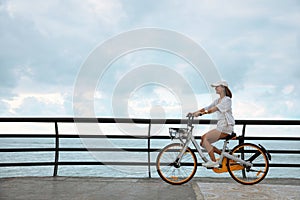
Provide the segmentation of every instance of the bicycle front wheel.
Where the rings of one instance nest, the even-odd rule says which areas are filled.
[[[179,143],[175,143],[169,145],[162,149],[162,150],[158,155],[156,163],[157,171],[160,177],[166,182],[170,184],[177,185],[183,184],[191,180],[196,172],[197,168],[197,159],[193,151],[188,147],[186,151],[183,155],[181,160],[180,163],[176,162],[177,157],[181,151],[183,147],[183,145]]]
[[[233,160],[228,159],[227,166],[229,172],[232,178],[236,181],[242,184],[247,185],[252,185],[258,183],[264,179],[268,172],[269,168],[269,161],[267,156],[265,152],[258,146],[254,144],[248,143],[243,143],[245,144],[237,145],[231,152],[231,154],[241,159],[249,162],[253,164],[253,166],[252,167],[248,167],[244,166],[240,163]]]

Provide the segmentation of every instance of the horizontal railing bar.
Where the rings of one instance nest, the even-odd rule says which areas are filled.
[[[147,166],[148,164],[148,162],[112,162],[108,161],[102,162],[93,162],[89,161],[85,162],[78,162],[80,161],[74,162],[65,162],[62,161],[58,162],[58,165],[123,165],[142,166]],[[54,162],[39,162],[33,163],[30,162],[26,163],[0,163],[0,167],[9,167],[26,166],[43,166],[54,165]],[[152,164],[155,165],[155,163]]]
[[[276,154],[300,154],[300,150],[268,150],[269,153]]]
[[[138,166],[148,166],[148,162],[113,162],[109,161],[99,162],[88,162],[90,161],[86,162],[65,162],[61,161],[60,163],[59,161],[59,165],[121,165]],[[154,163],[153,163],[154,165],[156,164]]]
[[[62,152],[78,152],[82,151],[83,152],[90,151],[109,152],[150,152],[154,152],[159,151],[162,149],[156,148],[150,148],[148,151],[148,148],[87,148],[89,149],[83,148],[59,148],[59,151]],[[55,148],[9,148],[11,149],[6,148],[4,149],[0,149],[0,152],[46,152],[51,151],[49,152],[55,151]]]
[[[300,141],[300,137],[258,137],[246,136],[242,138],[245,140],[266,140],[270,141],[275,140],[286,140],[284,141],[289,140]]]
[[[242,125],[244,124],[249,125],[300,125],[300,120],[235,120],[236,125]]]
[[[83,165],[116,165],[137,166],[148,166],[148,162],[112,162],[108,161],[100,162],[93,162],[89,161],[85,162],[65,162],[61,161],[57,164],[61,166],[66,165],[78,165],[76,166]],[[30,166],[49,166],[54,164],[54,162],[41,162],[33,163],[27,162],[29,163],[0,163],[0,167],[18,167],[25,166],[23,167]],[[300,167],[300,164],[289,164],[277,163],[273,163],[268,165],[271,167],[283,167],[296,168]],[[152,166],[156,166],[156,163],[154,162],[150,162],[151,167]],[[203,165],[201,163],[197,163],[198,167],[199,166]]]
[[[140,152],[152,152],[159,151],[162,149],[150,148],[151,149],[145,148],[87,148],[89,149],[83,148],[60,148],[59,151],[76,151],[76,152],[81,151],[91,151],[108,152]]]
[[[102,138],[121,139],[148,139],[148,136],[142,135],[70,135],[64,135],[62,134],[57,137],[62,138]],[[0,138],[56,138],[56,135],[46,134],[0,134]],[[154,139],[170,139],[170,136],[152,136],[149,138]],[[201,137],[199,136],[198,138],[200,139]]]
[[[53,166],[54,164],[54,162],[28,162],[24,163],[0,163],[0,167],[12,167],[27,166]]]
[[[60,138],[100,138],[119,139],[148,139],[149,137],[145,135],[62,135],[64,134],[57,136]],[[45,134],[0,134],[0,138],[53,138],[57,137],[55,135]],[[242,138],[245,140],[285,140],[300,141],[300,137],[253,137],[247,136]],[[170,136],[150,136],[151,139],[170,139]],[[201,139],[201,136],[195,136],[195,139]],[[243,136],[240,136],[236,139],[238,139]]]
[[[5,149],[0,149],[0,152],[38,152],[51,151],[55,151],[55,148],[3,148]]]
[[[57,136],[50,134],[0,134],[0,138],[54,138]]]
[[[57,137],[62,138],[101,138],[120,139],[148,139],[148,136],[140,135],[70,135],[62,135],[62,134]],[[44,134],[0,134],[0,138],[56,138],[56,135]],[[152,136],[151,139],[170,139],[170,136]],[[199,138],[200,140],[200,137]]]
[[[70,152],[75,151],[73,152],[78,152],[82,151],[83,152],[87,151],[112,152],[124,152],[122,151],[130,152],[156,152],[162,150],[159,148],[150,148],[148,151],[148,148],[59,148],[58,150],[61,152],[66,151]],[[4,149],[0,149],[0,152],[40,152],[55,151],[55,148],[2,148]],[[268,150],[269,153],[276,154],[300,154],[300,150]],[[192,149],[193,152],[197,152],[197,150],[196,149]],[[205,152],[207,151],[203,150],[201,151]]]
[[[87,148],[89,149],[81,148],[61,148],[60,151],[95,151],[116,152],[148,152],[157,152],[161,150],[161,148],[149,148],[151,149],[145,148]]]
[[[292,167],[290,168],[294,167],[296,168],[300,167],[300,164],[287,164],[277,163],[273,163],[268,165],[271,167]]]
[[[155,124],[186,124],[188,120],[184,119],[149,119],[131,118],[133,119],[127,118],[86,118],[82,117],[82,118],[77,117],[73,118],[72,117],[64,118],[42,118],[38,117],[38,118],[33,117],[21,118],[2,118],[4,117],[0,118],[0,122],[36,122],[41,123],[39,122],[46,123],[50,122],[67,123],[131,123],[150,124],[148,123]],[[300,120],[235,120],[236,124],[237,125],[241,125],[245,124],[250,125],[300,125]],[[207,124],[216,123],[217,121],[216,120],[206,119],[202,119],[198,120],[195,120],[195,124]]]

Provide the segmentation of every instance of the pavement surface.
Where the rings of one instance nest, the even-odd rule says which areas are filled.
[[[77,200],[136,200],[153,200],[158,199],[165,200],[169,199],[198,200],[205,200],[216,199],[220,200],[235,199],[256,199],[277,199],[281,200],[288,199],[300,200],[300,179],[266,179],[257,185],[247,186],[239,184],[228,178],[195,178],[191,181],[183,185],[176,186],[168,184],[157,178],[148,179],[146,178],[110,178],[88,177],[21,177],[17,178],[0,178],[0,199],[3,200],[41,200],[45,199],[70,200],[68,199]]]

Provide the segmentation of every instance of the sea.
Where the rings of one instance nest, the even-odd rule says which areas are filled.
[[[155,166],[151,166],[150,169],[146,166],[132,166],[102,165],[78,165],[74,166],[70,165],[63,165],[58,167],[58,176],[71,176],[112,177],[140,178],[149,177],[159,177]],[[73,152],[67,151],[60,152],[59,157],[59,161],[64,162],[104,162],[112,162],[116,161],[125,162],[148,162],[148,152],[130,152],[124,150],[120,152],[112,152],[106,151],[102,152],[88,151],[77,151]],[[60,148],[121,148],[147,148],[148,144],[146,139],[139,138],[133,139],[117,139],[99,138],[95,139],[81,138],[60,138]],[[0,163],[44,162],[53,162],[55,158],[54,152],[0,152]],[[11,148],[55,148],[55,139],[51,138],[0,138],[0,149]],[[53,176],[54,166],[26,166],[24,167],[0,167],[0,178],[9,177],[38,176]],[[256,144],[260,144],[269,150],[300,150],[300,141],[263,141],[246,141]],[[300,178],[300,168],[270,167],[267,177],[272,178]],[[296,164],[300,164],[300,154],[272,154],[272,159],[269,163]],[[217,174],[212,171],[199,166],[195,177],[231,177],[228,173]],[[150,147],[160,149],[166,145],[177,141],[172,141],[169,139],[151,139]],[[159,151],[150,153],[150,161],[155,163]],[[231,141],[230,147],[237,145],[237,141]],[[223,142],[219,141],[215,145],[221,148]],[[197,161],[200,161],[199,156]]]

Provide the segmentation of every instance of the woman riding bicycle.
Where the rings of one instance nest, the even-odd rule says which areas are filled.
[[[204,114],[208,114],[216,112],[218,120],[216,129],[211,130],[204,134],[201,138],[201,143],[200,145],[206,149],[211,159],[207,162],[202,164],[202,165],[208,168],[220,167],[215,157],[214,153],[221,154],[220,150],[213,146],[211,144],[221,139],[226,137],[233,132],[233,128],[235,124],[234,118],[232,114],[232,110],[231,106],[232,104],[231,97],[232,99],[232,94],[228,87],[228,83],[225,81],[220,81],[210,85],[213,87],[215,87],[216,93],[220,95],[219,98],[212,102],[212,104],[191,114],[196,117]]]

